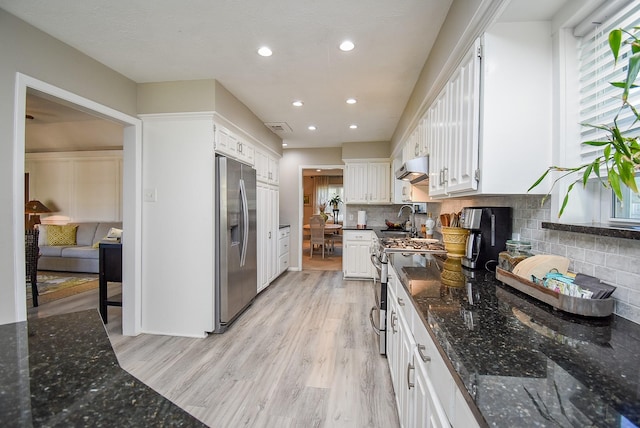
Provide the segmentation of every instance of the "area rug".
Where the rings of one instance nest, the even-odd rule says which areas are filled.
[[[81,293],[87,291],[98,288],[99,282],[96,275],[87,274],[79,276],[73,276],[70,274],[39,273],[38,274],[38,303],[41,304],[53,301]],[[32,300],[31,289],[30,284],[27,284],[27,300]]]

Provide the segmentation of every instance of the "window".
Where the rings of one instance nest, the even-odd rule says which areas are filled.
[[[607,18],[600,23],[592,26],[592,30],[583,36],[580,43],[580,123],[593,125],[612,124],[617,114],[617,125],[629,136],[640,135],[640,123],[634,122],[634,117],[629,108],[620,110],[621,103],[620,96],[622,91],[609,83],[623,81],[627,73],[627,59],[630,49],[625,45],[620,53],[617,66],[608,46],[608,35],[611,30],[621,28],[633,31],[633,27],[640,26],[640,2],[624,2],[625,6],[615,13],[609,13]],[[623,190],[624,201],[617,201],[612,191],[608,196],[613,201],[611,215],[612,219],[640,220],[640,199],[627,188]],[[580,141],[605,140],[608,134],[604,131],[584,125],[581,129]],[[601,152],[596,147],[581,145],[581,156],[584,163],[591,161]],[[630,105],[640,106],[640,90],[632,90],[629,96]]]

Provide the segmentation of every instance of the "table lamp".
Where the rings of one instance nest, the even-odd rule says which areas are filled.
[[[29,214],[29,222],[28,229],[34,228],[36,224],[40,224],[41,223],[39,214],[44,213],[49,213],[52,211],[39,201],[37,200],[31,200],[25,204],[25,214]]]

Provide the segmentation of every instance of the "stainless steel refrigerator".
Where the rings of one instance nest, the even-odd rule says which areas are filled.
[[[216,155],[216,221],[215,304],[216,308],[215,333],[221,333],[251,304],[257,293],[257,244],[256,221],[256,173],[252,167],[223,156]]]

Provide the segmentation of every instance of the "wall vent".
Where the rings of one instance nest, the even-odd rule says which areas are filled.
[[[292,132],[292,130],[290,126],[285,122],[266,122],[265,125],[270,128],[273,132],[278,133],[288,133]]]

